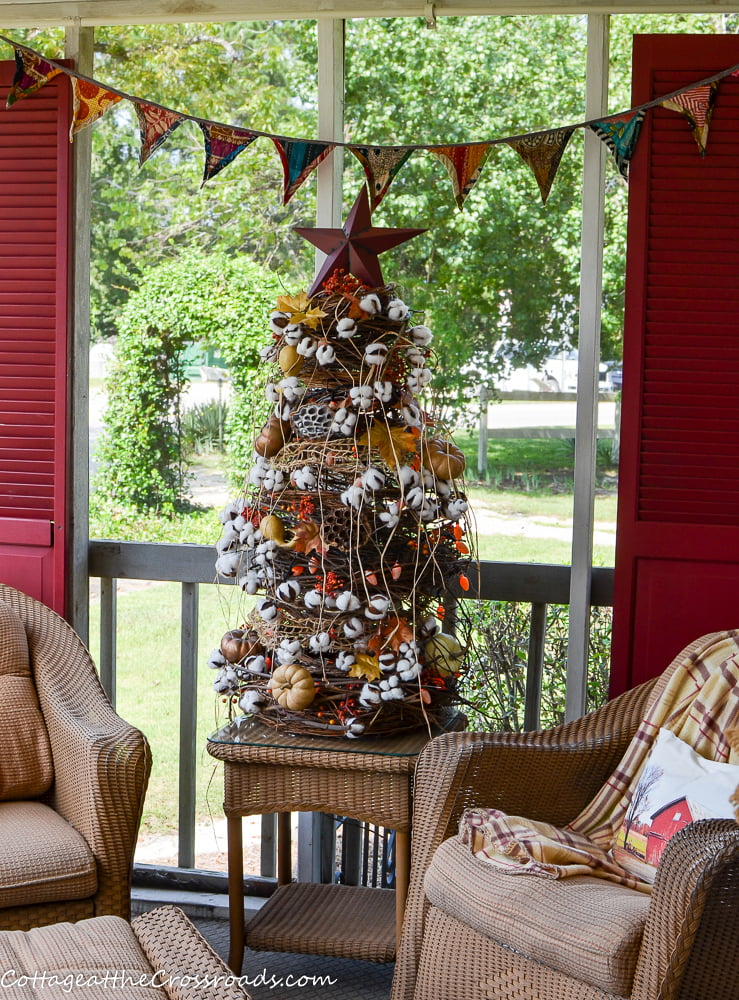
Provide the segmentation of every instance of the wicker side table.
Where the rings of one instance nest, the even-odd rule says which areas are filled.
[[[416,758],[430,737],[426,729],[399,736],[354,741],[291,735],[265,727],[256,720],[230,724],[208,738],[208,754],[224,761],[224,810],[227,820],[230,930],[229,966],[237,973],[241,970],[245,943],[256,950],[278,950],[384,962],[393,961],[402,923],[410,869],[411,785]],[[392,890],[363,887],[291,883],[290,816],[291,811],[327,812],[390,828],[396,831],[396,889]],[[278,812],[278,889],[244,929],[242,816]],[[452,716],[446,729],[464,729],[464,715]]]

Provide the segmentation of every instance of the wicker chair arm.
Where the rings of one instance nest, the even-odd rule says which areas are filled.
[[[446,733],[429,742],[420,755],[415,772],[411,874],[402,935],[393,984],[392,1000],[411,1000],[427,908],[423,881],[436,848],[456,831],[463,809],[473,806],[496,807],[510,813],[565,826],[589,803],[618,763],[645,714],[654,682],[649,681],[577,720],[550,730],[521,733]]]
[[[46,800],[86,839],[96,859],[98,870],[97,913],[113,913],[129,918],[132,859],[151,765],[149,744],[141,732],[118,717],[102,688],[94,664],[80,639],[63,619],[41,604],[9,588],[1,588],[0,598],[13,606],[23,619],[28,639],[35,684],[53,752],[54,782]]]
[[[702,820],[689,825],[669,840],[660,860],[633,988],[633,1000],[706,1000],[734,995],[736,987],[737,942],[739,938],[739,826],[731,820]]]

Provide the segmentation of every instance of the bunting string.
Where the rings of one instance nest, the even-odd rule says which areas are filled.
[[[70,139],[102,117],[110,107],[124,100],[134,105],[140,133],[140,167],[153,155],[185,120],[195,122],[201,129],[204,142],[204,171],[202,185],[213,178],[259,137],[271,139],[283,167],[283,205],[287,203],[321,162],[339,146],[350,150],[364,170],[372,211],[380,204],[401,169],[414,153],[425,152],[443,164],[450,178],[454,199],[460,211],[477,183],[495,145],[506,145],[515,150],[533,172],[544,205],[551,191],[565,149],[575,129],[590,128],[606,145],[621,176],[626,180],[647,111],[657,106],[678,113],[686,120],[701,155],[706,153],[709,129],[720,81],[729,78],[739,81],[739,63],[641,105],[596,119],[515,135],[456,143],[390,145],[318,140],[274,134],[257,129],[203,119],[108,86],[72,70],[1,34],[0,39],[13,48],[16,71],[7,99],[6,108],[35,93],[60,74],[67,75],[72,85],[73,111]]]

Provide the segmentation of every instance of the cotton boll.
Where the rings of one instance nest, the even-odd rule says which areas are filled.
[[[336,325],[336,334],[339,339],[349,339],[355,335],[357,328],[354,319],[347,317],[343,317]]]
[[[310,637],[309,642],[309,646],[312,651],[316,653],[322,653],[329,650],[331,643],[331,638],[328,632],[321,632]]]
[[[290,656],[294,660],[300,655],[301,649],[301,643],[299,639],[293,640],[283,639],[278,648],[281,652]]]
[[[284,602],[291,602],[296,600],[300,594],[301,588],[297,580],[286,580],[277,587],[276,594],[277,598]]]
[[[401,671],[400,668],[398,673],[401,680],[405,682],[409,682],[416,679],[420,674],[422,670],[422,666],[418,663],[414,663],[409,665],[407,669]]]
[[[389,505],[387,509],[378,515],[379,520],[388,528],[395,528],[399,522],[399,507],[397,503],[394,502]]]
[[[420,477],[418,472],[409,466],[401,466],[398,471],[398,477],[402,486],[408,488],[417,486],[420,482]]]
[[[279,311],[273,311],[270,317],[270,328],[272,332],[278,335],[282,335],[285,330],[289,325],[289,316],[287,313]]]
[[[292,411],[292,407],[289,401],[282,400],[276,404],[274,408],[274,416],[281,421],[286,422],[289,418]]]
[[[395,298],[389,301],[387,309],[387,315],[389,319],[396,321],[400,321],[406,318],[409,313],[408,306],[400,299]]]
[[[365,617],[371,620],[383,620],[387,615],[390,604],[390,600],[384,596],[375,594],[370,597],[370,602],[365,611]]]
[[[411,346],[406,349],[406,357],[409,363],[414,367],[424,367],[426,361],[425,357],[417,347]]]
[[[300,341],[303,335],[303,331],[301,326],[296,324],[290,324],[285,328],[284,337],[284,341],[287,346],[296,346]]]
[[[265,397],[267,401],[271,403],[275,403],[279,402],[280,397],[276,385],[273,383],[268,383],[265,388]]]
[[[239,701],[239,708],[246,714],[258,714],[262,709],[263,703],[261,693],[254,690],[246,690]]]
[[[391,381],[378,381],[374,383],[373,389],[375,398],[382,403],[389,403],[393,394],[393,386]]]
[[[314,490],[317,484],[317,477],[309,466],[305,466],[293,472],[291,478],[299,490]]]
[[[236,528],[234,522],[229,522],[224,528],[221,538],[219,538],[216,544],[216,549],[219,554],[223,554],[239,543],[239,532]]]
[[[266,622],[274,621],[277,617],[279,612],[277,607],[274,601],[268,598],[265,598],[257,602],[256,606],[256,610],[260,617]]]
[[[441,623],[434,617],[428,617],[422,624],[419,630],[419,636],[424,640],[441,631]]]
[[[407,506],[413,510],[420,510],[424,502],[424,489],[420,486],[414,486],[406,493],[405,500]]]
[[[303,597],[303,602],[304,606],[311,610],[316,610],[320,608],[323,602],[323,596],[321,592],[314,590],[312,590],[305,593]]]
[[[359,739],[366,729],[363,723],[358,722],[348,719],[346,724],[347,726],[346,733],[347,739]]]
[[[364,633],[364,625],[360,619],[356,617],[352,617],[349,621],[345,622],[343,627],[344,633],[347,638],[354,639],[360,638]]]
[[[268,362],[276,359],[277,353],[275,344],[268,344],[259,349],[259,355],[262,361]]]
[[[277,388],[285,400],[292,402],[299,400],[306,391],[306,387],[301,383],[299,379],[294,376],[288,376],[280,381],[277,385]]]
[[[312,357],[315,355],[317,348],[317,342],[311,337],[304,337],[297,343],[297,353],[303,357],[308,358]]]
[[[420,512],[420,517],[423,522],[429,522],[435,520],[438,516],[438,505],[426,498],[423,503]]]
[[[220,511],[218,517],[222,524],[226,524],[233,520],[238,516],[241,509],[241,505],[234,502],[230,502]]]
[[[330,433],[340,433],[345,436],[351,436],[357,420],[357,415],[353,412],[345,407],[341,407],[336,410],[330,429]]]
[[[212,686],[214,691],[219,694],[225,694],[231,691],[233,683],[226,669],[222,669],[214,681]]]
[[[433,338],[433,333],[426,325],[419,325],[412,328],[408,331],[408,334],[414,344],[419,347],[425,347],[429,346]]]
[[[247,594],[252,595],[256,594],[260,586],[260,580],[258,572],[255,570],[250,570],[246,575],[240,578],[239,585]]]
[[[358,406],[359,409],[364,410],[371,408],[373,402],[374,396],[373,388],[370,386],[363,385],[351,387],[349,393],[350,399],[354,405]]]
[[[246,672],[253,674],[263,675],[267,669],[266,658],[262,655],[258,655],[256,656],[248,657],[244,662],[243,666]]]
[[[452,482],[445,480],[436,480],[435,487],[437,493],[440,498],[446,498],[450,496],[452,489]]]
[[[345,591],[336,596],[336,606],[339,611],[346,612],[356,610],[361,606],[361,602],[354,594],[349,591]]]
[[[346,506],[350,506],[358,510],[360,509],[363,503],[364,493],[362,488],[358,486],[350,486],[340,494],[340,501]]]
[[[228,577],[234,577],[237,573],[240,561],[240,553],[231,551],[220,555],[216,561],[215,565],[216,573],[221,576]]]
[[[421,427],[423,424],[423,418],[420,409],[414,404],[409,404],[401,409],[401,415],[406,424],[411,427]]]
[[[318,364],[324,366],[332,363],[335,361],[336,357],[335,349],[329,344],[321,344],[316,351],[316,360]]]
[[[370,293],[361,299],[359,305],[361,310],[369,315],[374,315],[381,311],[381,302],[378,295],[374,293]]]
[[[365,488],[371,491],[382,489],[385,484],[385,475],[377,468],[370,466],[362,473],[362,478]]]
[[[386,359],[388,352],[388,346],[380,342],[373,342],[366,346],[363,360],[365,364],[372,366],[381,366]]]
[[[395,653],[384,653],[378,657],[381,670],[386,673],[395,669],[396,665]]]
[[[348,672],[356,662],[356,658],[354,653],[342,651],[337,655],[335,663],[337,669],[343,672]]]
[[[219,649],[213,649],[209,656],[208,663],[208,667],[212,669],[221,669],[226,666],[228,662]]]
[[[365,707],[370,708],[379,704],[381,699],[379,691],[367,683],[365,683],[362,688],[359,697],[359,702]]]
[[[468,509],[468,502],[460,497],[446,501],[444,506],[446,516],[453,520],[458,520]]]

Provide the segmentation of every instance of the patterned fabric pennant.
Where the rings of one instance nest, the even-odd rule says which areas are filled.
[[[539,187],[543,204],[546,204],[558,167],[567,144],[575,127],[564,127],[558,129],[505,141],[517,152],[533,171]]]
[[[661,106],[669,110],[676,111],[685,117],[690,127],[699,149],[701,155],[705,155],[709,128],[719,83],[715,81],[710,84],[697,87],[662,102]]]
[[[122,95],[114,93],[92,82],[71,76],[73,96],[73,118],[70,130],[70,140],[82,130],[92,124],[102,116],[108,108],[122,100]]]
[[[646,115],[646,110],[626,113],[603,120],[590,123],[589,127],[605,144],[612,154],[618,169],[622,176],[627,180],[630,161],[635,151],[642,124]]]
[[[15,48],[14,52],[16,67],[14,78],[7,98],[6,107],[10,107],[17,101],[33,93],[42,87],[53,78],[62,72],[60,68],[53,66],[36,53]]]
[[[201,187],[230,163],[249,145],[259,136],[252,131],[228,126],[199,122],[204,135],[206,157],[204,175]]]
[[[371,207],[373,211],[381,202],[394,179],[413,152],[413,148],[399,147],[349,146],[350,150],[360,162],[365,172]]]
[[[466,198],[478,180],[492,148],[492,144],[471,144],[473,145],[437,147],[429,150],[438,160],[444,164],[451,179],[456,203],[461,211]]]
[[[281,158],[284,174],[284,185],[283,204],[286,204],[309,175],[331,152],[335,147],[335,143],[315,142],[299,140],[289,140],[271,136]]]
[[[146,103],[135,102],[134,106],[138,118],[141,134],[141,147],[139,161],[139,167],[157,150],[184,120],[182,115],[164,108]]]

